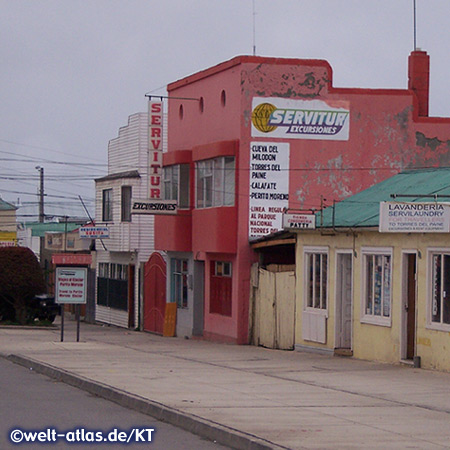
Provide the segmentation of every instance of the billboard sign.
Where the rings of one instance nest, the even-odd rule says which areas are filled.
[[[350,110],[348,101],[299,100],[271,97],[264,98],[254,97],[252,104],[252,137],[295,139],[334,140],[348,141],[349,137]]]
[[[380,209],[379,232],[398,232],[407,233],[411,232],[426,233],[446,233],[450,232],[450,203],[414,202],[380,202]]]
[[[249,229],[249,239],[255,239],[282,229],[282,220],[283,210],[288,207],[289,197],[289,152],[290,148],[289,143],[271,142],[252,142],[250,145],[250,172]]]

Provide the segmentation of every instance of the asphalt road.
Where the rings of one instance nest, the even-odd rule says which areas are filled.
[[[86,449],[113,448],[169,450],[217,450],[226,448],[168,424],[158,421],[151,417],[122,407],[114,403],[93,396],[83,391],[56,381],[0,358],[0,449],[20,449],[72,448],[76,447]],[[19,431],[14,434],[15,438],[25,440],[20,444],[13,444],[9,437],[13,430],[44,432],[39,438],[47,441],[56,439],[56,442],[36,443],[25,442],[26,437]],[[92,440],[100,439],[99,431],[103,432],[100,438],[116,440],[128,438],[131,434],[130,444],[104,442],[95,444]],[[85,439],[85,444],[69,444],[69,441]],[[57,434],[65,434],[65,437],[58,437]],[[127,434],[119,435],[122,431]],[[151,436],[151,443],[147,442]],[[136,444],[136,439],[141,440]]]

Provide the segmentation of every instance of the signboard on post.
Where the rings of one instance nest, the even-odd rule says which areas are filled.
[[[160,199],[152,200],[147,200],[133,199],[132,202],[131,213],[134,214],[177,214],[177,202],[170,200],[158,200]]]
[[[79,234],[80,238],[88,238],[92,239],[103,238],[109,238],[109,228],[105,226],[84,226],[79,229]]]
[[[380,202],[380,209],[379,232],[397,232],[408,233],[412,232],[425,233],[446,233],[450,232],[450,203],[424,202]]]
[[[149,152],[149,199],[161,199],[161,185],[162,167],[163,145],[163,105],[162,101],[149,101],[149,108],[148,112],[149,118],[149,130],[148,134]]]
[[[56,295],[55,299],[57,303],[64,304],[86,304],[87,280],[87,268],[69,267],[56,267]]]
[[[286,212],[283,215],[283,229],[291,230],[310,229],[315,229],[315,214],[298,213]]]

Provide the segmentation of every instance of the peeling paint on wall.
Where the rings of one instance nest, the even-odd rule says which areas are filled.
[[[436,137],[429,138],[423,133],[418,131],[415,133],[416,141],[416,146],[422,148],[422,152],[416,152],[414,159],[411,164],[412,167],[446,166],[450,165],[450,140],[442,141]]]
[[[427,138],[424,134],[420,132],[416,132],[416,145],[422,147],[428,147],[432,150],[435,151],[439,146],[443,144],[447,144],[447,149],[450,149],[450,140],[446,141],[440,141],[437,137],[431,138]]]
[[[327,90],[328,83],[330,83],[326,69],[319,67],[311,71],[311,67],[301,67],[295,68],[283,66],[271,66],[260,64],[252,70],[242,72],[241,84],[243,94],[249,88],[253,91],[254,95],[271,97],[272,96],[286,98],[315,98],[320,96],[322,92]]]
[[[405,131],[407,130],[408,126],[412,112],[412,106],[408,106],[410,107],[407,107],[402,111],[394,116],[394,118],[397,122],[401,129]]]

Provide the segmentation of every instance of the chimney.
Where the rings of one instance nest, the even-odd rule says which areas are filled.
[[[418,115],[420,116],[427,117],[429,112],[429,82],[430,60],[429,55],[424,51],[418,49],[411,52],[408,61],[408,89],[414,91],[417,97],[418,103]]]

